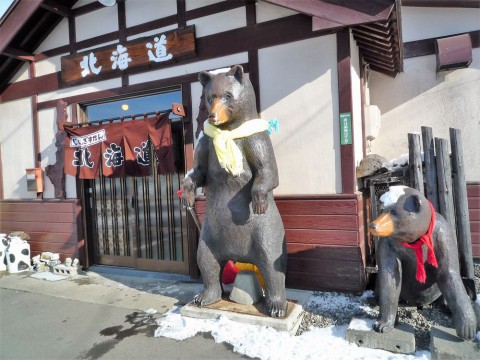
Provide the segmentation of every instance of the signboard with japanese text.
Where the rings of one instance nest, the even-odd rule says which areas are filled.
[[[193,25],[182,29],[177,29],[160,34],[116,44],[66,56],[61,58],[61,76],[63,85],[72,85],[98,81],[120,76],[136,69],[142,68],[146,70],[195,56],[195,30]]]
[[[345,145],[352,144],[352,128],[351,117],[351,113],[341,113],[340,116],[340,133],[341,145]]]

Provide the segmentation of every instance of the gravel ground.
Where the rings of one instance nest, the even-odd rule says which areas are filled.
[[[373,292],[368,290],[361,296],[346,294],[323,292],[315,292],[313,296],[305,307],[304,317],[297,333],[299,335],[312,327],[325,327],[333,325],[348,325],[353,317],[376,318],[379,310]],[[415,327],[416,346],[417,350],[429,350],[430,344],[430,330],[432,326],[439,325],[447,327],[453,327],[452,317],[444,305],[434,303],[419,309],[415,307],[408,307],[400,305],[398,315],[399,321],[411,324]],[[480,264],[475,264],[475,277],[476,293],[480,294]]]

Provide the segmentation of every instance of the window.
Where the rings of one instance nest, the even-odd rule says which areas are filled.
[[[181,91],[179,89],[174,91],[158,93],[151,95],[142,96],[129,98],[96,104],[88,105],[84,107],[88,120],[91,121],[113,118],[123,116],[140,115],[147,113],[171,109],[172,103],[182,103]]]

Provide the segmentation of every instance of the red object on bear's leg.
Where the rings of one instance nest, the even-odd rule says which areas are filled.
[[[237,268],[232,260],[229,260],[225,265],[223,270],[222,277],[222,283],[226,284],[230,284],[234,283],[237,274],[240,270]]]

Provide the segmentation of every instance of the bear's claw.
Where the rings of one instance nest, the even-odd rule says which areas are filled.
[[[373,325],[373,329],[377,332],[382,333],[386,333],[390,331],[394,328],[394,323],[389,322],[385,321],[382,321],[376,320]]]
[[[216,294],[212,292],[208,292],[204,291],[201,293],[196,295],[193,300],[194,304],[200,307],[212,304],[220,300],[221,300],[221,296]]]
[[[287,303],[288,302],[279,300],[277,301],[273,301],[267,302],[267,312],[271,317],[276,318],[281,318],[285,317],[287,308]]]

